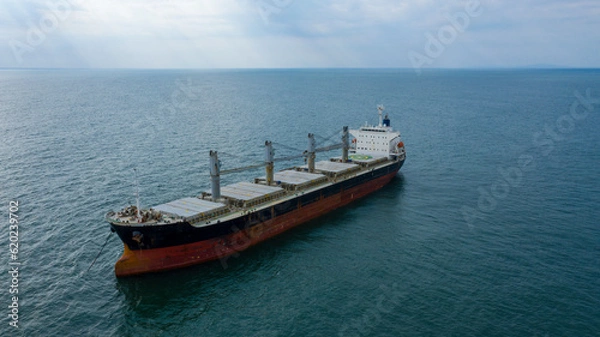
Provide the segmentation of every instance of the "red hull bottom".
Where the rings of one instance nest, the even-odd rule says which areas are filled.
[[[341,193],[318,201],[267,221],[247,229],[240,229],[227,236],[194,243],[170,247],[144,250],[131,250],[125,244],[123,254],[115,265],[115,273],[117,277],[131,276],[140,274],[170,270],[220,259],[224,267],[228,257],[303,223],[320,216],[376,191],[388,183],[398,172],[394,172],[385,176],[378,178],[367,183],[347,190]]]

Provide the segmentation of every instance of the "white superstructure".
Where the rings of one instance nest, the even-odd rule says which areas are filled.
[[[402,158],[405,157],[405,152],[404,145],[401,139],[400,132],[394,131],[390,124],[390,120],[387,114],[383,118],[383,106],[378,106],[379,118],[379,125],[375,126],[365,124],[357,130],[350,130],[350,134],[354,137],[352,144],[351,153],[357,155],[361,155],[377,157],[385,156]]]

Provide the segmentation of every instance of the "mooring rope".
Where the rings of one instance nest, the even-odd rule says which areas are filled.
[[[112,235],[112,231],[107,237],[103,245],[102,246],[100,251],[91,264],[86,271],[86,274],[89,271],[96,261],[98,257],[99,257],[111,236]]]

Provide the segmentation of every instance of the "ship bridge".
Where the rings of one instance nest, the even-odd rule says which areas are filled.
[[[367,154],[375,156],[388,156],[395,148],[400,141],[400,136],[399,132],[390,132],[387,127],[380,128],[376,127],[364,127],[357,130],[350,130],[350,134],[355,137],[354,146],[355,153],[360,154]]]
[[[370,155],[374,157],[386,156],[395,157],[404,155],[404,143],[401,141],[400,132],[392,130],[390,118],[387,114],[383,117],[384,106],[378,106],[379,124],[375,126],[371,126],[366,124],[357,130],[350,130],[350,134],[356,138],[352,140],[353,146],[351,152],[358,155]]]

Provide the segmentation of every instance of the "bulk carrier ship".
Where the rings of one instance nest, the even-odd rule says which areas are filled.
[[[141,210],[138,202],[117,212],[111,211],[106,214],[106,220],[124,243],[124,252],[115,265],[115,275],[121,277],[163,271],[189,266],[219,259],[223,262],[230,256],[303,223],[347,204],[381,188],[394,178],[405,161],[406,154],[400,133],[392,129],[388,115],[383,118],[383,107],[378,106],[379,124],[370,126],[366,124],[357,130],[342,129],[342,143],[317,149],[313,133],[308,135],[308,147],[305,152],[306,164],[274,172],[274,154],[272,142],[265,142],[265,163],[266,175],[251,182],[242,182],[220,187],[220,175],[241,169],[221,171],[217,151],[210,151],[211,190],[194,197],[183,198]],[[341,148],[343,156],[315,162],[316,153]],[[348,132],[353,136],[351,142]]]

